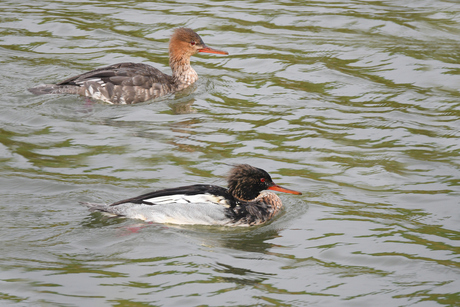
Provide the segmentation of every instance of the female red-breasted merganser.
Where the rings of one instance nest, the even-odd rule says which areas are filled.
[[[300,195],[300,192],[277,186],[266,171],[246,164],[233,166],[228,177],[228,189],[219,186],[199,184],[156,191],[110,204],[103,204],[81,203],[93,211],[99,211],[109,215],[137,219],[159,223],[234,226],[250,226],[264,223],[276,215],[282,209],[282,203],[280,199],[275,193],[262,190],[272,190]]]
[[[45,84],[28,90],[35,94],[76,94],[104,101],[113,104],[129,104],[147,101],[167,94],[182,90],[194,83],[199,77],[190,64],[190,57],[199,52],[221,54],[228,55],[226,51],[216,50],[206,46],[199,35],[189,28],[179,28],[174,31],[169,44],[169,63],[172,70],[172,76],[167,75],[152,66],[140,63],[120,63],[101,68],[72,77],[56,84]]]

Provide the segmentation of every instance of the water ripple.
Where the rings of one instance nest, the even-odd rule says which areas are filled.
[[[322,305],[384,306],[433,305],[455,306],[459,300],[458,226],[460,109],[458,44],[460,7],[455,1],[318,2],[278,1],[266,3],[225,1],[202,3],[186,1],[147,2],[45,1],[3,1],[0,5],[0,80],[3,90],[0,119],[0,178],[2,230],[1,303],[8,305],[202,305],[289,306]],[[233,163],[249,163],[268,170],[277,183],[303,192],[303,196],[281,195],[285,208],[281,215],[266,225],[252,228],[176,227],[105,218],[78,206],[79,201],[111,202],[157,189],[196,183],[225,184],[225,175]],[[26,89],[40,83],[51,83],[93,68],[124,61],[149,63],[169,73],[167,48],[172,27],[185,26],[195,29],[210,46],[230,51],[229,57],[195,56],[191,62],[201,79],[189,90],[154,101],[130,106],[111,106],[100,103],[88,104],[78,96],[32,96]]]

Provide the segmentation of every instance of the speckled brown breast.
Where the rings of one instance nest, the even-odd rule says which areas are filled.
[[[271,219],[279,213],[283,206],[281,199],[273,192],[266,191],[262,191],[256,199],[246,202],[241,202],[233,209],[236,215],[235,218],[235,225],[245,225],[249,226],[262,224],[266,222]]]

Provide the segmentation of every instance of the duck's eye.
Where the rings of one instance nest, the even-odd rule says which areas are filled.
[[[196,45],[196,43],[197,42],[193,41],[190,43],[192,46]]]
[[[261,182],[265,182],[265,178],[261,178],[260,180]]]

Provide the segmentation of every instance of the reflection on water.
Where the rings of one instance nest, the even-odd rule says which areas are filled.
[[[274,2],[270,3],[240,2],[113,2],[5,1],[1,3],[0,74],[2,93],[0,119],[0,207],[2,247],[0,305],[80,306],[85,305],[192,306],[196,305],[357,306],[458,305],[459,273],[459,117],[459,70],[458,45],[460,5],[453,1],[425,2]],[[224,177],[233,163],[248,163],[268,170],[276,183],[304,192],[301,198],[280,194],[286,210],[269,224],[253,228],[175,227],[122,219],[107,219],[78,205],[79,201],[110,202],[158,189],[195,183],[226,184]],[[26,89],[41,83],[50,83],[97,67],[127,61],[149,63],[162,71],[169,72],[167,46],[173,27],[189,26],[217,48],[231,52],[225,59],[196,55],[191,62],[201,79],[187,91],[133,106],[112,106],[71,96],[32,96]]]

